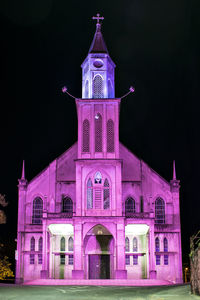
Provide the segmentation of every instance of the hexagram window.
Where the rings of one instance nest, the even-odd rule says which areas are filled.
[[[43,202],[41,198],[39,197],[38,197],[33,200],[33,207],[32,220],[32,224],[42,224],[43,207]]]
[[[156,199],[155,204],[155,223],[158,224],[165,224],[165,203],[163,199],[159,197],[159,198]]]

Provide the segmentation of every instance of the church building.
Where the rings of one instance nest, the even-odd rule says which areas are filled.
[[[163,279],[171,283],[182,283],[181,229],[180,224],[179,191],[179,182],[176,178],[175,163],[173,165],[173,178],[169,183],[143,161],[137,157],[119,141],[119,119],[121,99],[115,97],[115,65],[110,56],[103,38],[101,27],[102,18],[97,13],[96,31],[87,56],[82,64],[82,98],[75,98],[78,120],[78,141],[52,162],[45,169],[29,182],[26,180],[24,163],[18,187],[18,221],[16,263],[16,282],[20,283],[35,280],[45,279],[76,280],[104,279],[111,280],[153,280],[159,284]],[[67,92],[67,88],[63,88],[63,92]]]

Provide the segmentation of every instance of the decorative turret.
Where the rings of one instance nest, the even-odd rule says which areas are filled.
[[[180,180],[178,180],[177,181],[176,176],[175,161],[174,159],[173,164],[173,178],[170,182],[171,188],[171,192],[179,192],[180,186]]]
[[[87,56],[81,66],[82,68],[82,97],[87,99],[95,98],[93,99],[104,98],[114,98],[115,96],[114,71],[115,65],[109,55],[101,30],[101,25],[100,20],[105,19],[98,14],[97,16],[92,18],[97,20],[96,31],[91,45]]]
[[[25,177],[25,162],[23,159],[22,174],[21,179],[18,179],[19,184],[18,186],[20,190],[26,190],[27,184],[28,182]]]

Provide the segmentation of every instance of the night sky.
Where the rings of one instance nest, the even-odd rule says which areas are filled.
[[[180,195],[182,230],[182,240],[184,259],[185,261],[189,252],[189,237],[200,229],[200,217],[199,174],[200,170],[199,109],[200,51],[200,1],[196,0],[125,0],[80,1],[54,0],[1,0],[0,5],[0,114],[1,150],[0,161],[0,193],[5,195],[9,204],[5,210],[8,218],[7,225],[0,225],[0,235],[12,245],[16,235],[17,213],[17,183],[21,175],[22,159],[26,161],[26,176],[29,181],[58,156],[68,149],[77,139],[77,118],[74,100],[61,93],[62,86],[66,85],[70,93],[81,98],[81,64],[87,55],[95,30],[95,22],[91,18],[99,12],[104,17],[102,31],[110,55],[116,65],[116,98],[124,95],[132,84],[135,88],[135,93],[122,100],[120,118],[120,141],[168,181],[172,178],[172,161],[176,159],[176,172],[181,185]]]

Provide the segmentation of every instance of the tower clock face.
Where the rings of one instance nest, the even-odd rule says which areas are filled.
[[[103,66],[103,61],[100,59],[96,59],[93,64],[95,66],[93,67],[100,68]]]

